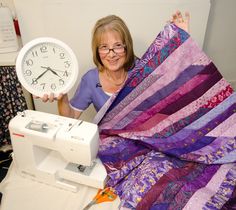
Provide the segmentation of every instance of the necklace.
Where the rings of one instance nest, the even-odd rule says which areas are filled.
[[[121,86],[126,80],[127,76],[127,72],[125,70],[124,72],[122,81],[120,83],[116,83],[112,77],[111,77],[110,73],[106,70],[105,70],[107,78],[111,81],[113,85],[117,86]]]

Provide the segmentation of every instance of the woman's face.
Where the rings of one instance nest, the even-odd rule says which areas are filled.
[[[118,32],[114,31],[106,31],[102,36],[98,51],[102,63],[105,69],[109,70],[110,71],[117,71],[124,70],[124,65],[126,57],[126,54],[125,47],[120,36]]]

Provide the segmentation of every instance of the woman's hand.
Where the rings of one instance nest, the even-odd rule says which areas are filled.
[[[38,99],[40,98],[44,103],[48,102],[53,103],[51,102],[57,101],[59,115],[67,117],[69,117],[77,119],[79,118],[82,112],[82,111],[75,110],[70,106],[69,101],[68,94],[62,94],[62,93],[57,97],[56,98],[52,92],[50,95],[46,94],[45,93],[43,97],[33,96],[34,98]]]
[[[189,12],[185,12],[184,18],[181,12],[179,11],[175,11],[177,12],[172,15],[172,20],[171,18],[170,22],[175,24],[175,25],[189,33],[189,26],[190,20],[190,16]]]
[[[51,103],[55,101],[61,100],[64,95],[65,94],[60,93],[58,97],[55,97],[53,93],[49,94],[51,95],[45,94],[44,95],[41,99],[42,101],[46,103],[46,102],[50,102]],[[38,99],[41,97],[36,96],[32,96],[36,99]]]

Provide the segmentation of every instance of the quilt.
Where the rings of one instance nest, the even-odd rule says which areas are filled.
[[[99,156],[107,170],[109,178],[107,185],[113,187],[120,198],[121,202],[120,206],[132,209],[144,210],[185,209],[232,209],[236,208],[236,121],[236,94],[230,84],[225,80],[212,61],[201,49],[188,33],[173,24],[167,24],[157,36],[129,74],[126,84],[118,93],[111,97],[97,115],[96,120],[99,126],[100,142]]]

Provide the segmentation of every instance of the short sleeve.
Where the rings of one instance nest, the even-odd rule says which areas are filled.
[[[75,109],[82,111],[89,107],[89,106],[92,102],[91,93],[91,88],[90,90],[88,82],[85,77],[82,77],[81,81],[73,97],[70,101],[70,105]]]

